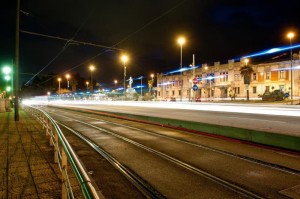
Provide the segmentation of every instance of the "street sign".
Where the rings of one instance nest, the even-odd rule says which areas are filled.
[[[198,84],[198,78],[194,78],[193,80],[193,84]]]
[[[194,91],[197,91],[198,90],[198,86],[197,85],[193,85],[193,87],[192,87]]]

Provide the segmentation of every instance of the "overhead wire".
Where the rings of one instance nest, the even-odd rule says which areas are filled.
[[[79,27],[71,38],[72,39],[67,40],[62,48],[55,56],[55,57],[50,60],[43,68],[25,83],[26,86],[39,74],[44,70],[52,63],[65,51],[68,46],[69,42],[74,39],[82,28],[85,23],[86,23],[88,19],[91,15],[92,12],[89,13],[91,14],[87,16],[85,20],[81,23],[80,27]]]
[[[189,0],[184,0],[182,1],[181,1],[177,4],[166,11],[157,17],[156,17],[141,27],[135,31],[131,33],[127,36],[108,48],[101,51],[92,57],[69,69],[63,72],[64,73],[66,73],[75,69],[81,66],[90,61],[103,54],[108,50],[106,49],[120,49],[118,48],[114,48],[118,45],[124,42],[130,38],[134,35],[141,31],[161,18],[165,16],[184,3]],[[42,84],[49,81],[59,75],[57,75],[48,79],[43,82],[39,83]]]

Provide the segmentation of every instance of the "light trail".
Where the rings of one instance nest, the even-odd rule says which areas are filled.
[[[46,105],[46,104],[62,106],[85,106],[90,109],[94,108],[87,105],[107,105],[118,106],[123,107],[121,106],[142,107],[156,108],[167,109],[176,109],[197,110],[202,111],[225,112],[240,113],[255,114],[268,115],[289,116],[300,117],[300,110],[297,106],[285,107],[283,106],[279,107],[276,105],[277,107],[269,105],[257,105],[253,104],[249,105],[241,104],[202,103],[194,103],[162,102],[139,102],[117,101],[91,101],[87,100],[81,101],[70,101],[64,100],[48,101],[46,95],[44,99],[28,100],[24,100],[24,104],[41,104]]]

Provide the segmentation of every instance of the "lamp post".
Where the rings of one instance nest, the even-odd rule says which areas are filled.
[[[292,59],[293,61],[292,48],[292,39],[294,38],[294,34],[293,32],[289,32],[287,35],[288,39],[289,37],[290,43],[290,58],[291,70],[290,68],[291,74],[291,102],[293,105],[293,66]]]
[[[93,72],[95,69],[96,68],[92,65],[91,64],[89,68],[91,72],[91,89],[93,92]]]
[[[180,61],[181,77],[181,88],[180,101],[182,101],[183,87],[183,83],[182,68],[182,49],[184,42],[185,44],[185,38],[183,37],[179,37],[177,41],[180,46]]]
[[[139,77],[141,78],[141,99],[142,97],[142,82],[143,76]]]
[[[126,92],[126,64],[128,60],[128,56],[124,54],[124,55],[121,56],[121,61],[123,62],[124,72],[124,96]]]
[[[59,86],[58,91],[60,95],[61,93],[60,83],[62,79],[60,77],[57,79],[59,83]]]
[[[117,86],[118,81],[116,80],[114,80],[115,88],[116,90]]]
[[[210,73],[208,77],[207,79],[208,79],[210,84],[209,93],[209,98],[211,98],[212,94],[211,82],[213,77],[212,77]],[[206,72],[208,69],[208,68],[206,65],[205,68]]]
[[[153,91],[154,79],[154,74],[151,74],[150,76],[152,81],[152,85],[150,93],[152,96]]]
[[[67,83],[67,87],[69,90],[69,81],[70,75],[68,74],[66,74]]]
[[[86,81],[87,89],[88,90],[89,83],[90,82]]]

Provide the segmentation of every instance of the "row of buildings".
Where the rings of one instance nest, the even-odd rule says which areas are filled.
[[[204,64],[198,67],[192,67],[188,70],[171,74],[157,74],[157,79],[156,96],[158,100],[167,100],[171,99],[175,100],[190,101],[197,99],[206,100],[221,99],[246,99],[248,86],[249,95],[250,99],[259,99],[266,91],[271,92],[275,90],[282,90],[284,93],[293,94],[293,99],[298,99],[300,94],[300,53],[298,54],[294,54],[292,62],[292,71],[291,68],[291,60],[267,63],[250,64],[254,71],[251,75],[251,81],[249,85],[244,85],[244,80],[239,69],[246,64],[242,58],[238,63],[231,59],[225,64],[220,64],[220,62],[215,62],[214,65],[210,65]],[[293,92],[290,91],[292,87]]]

